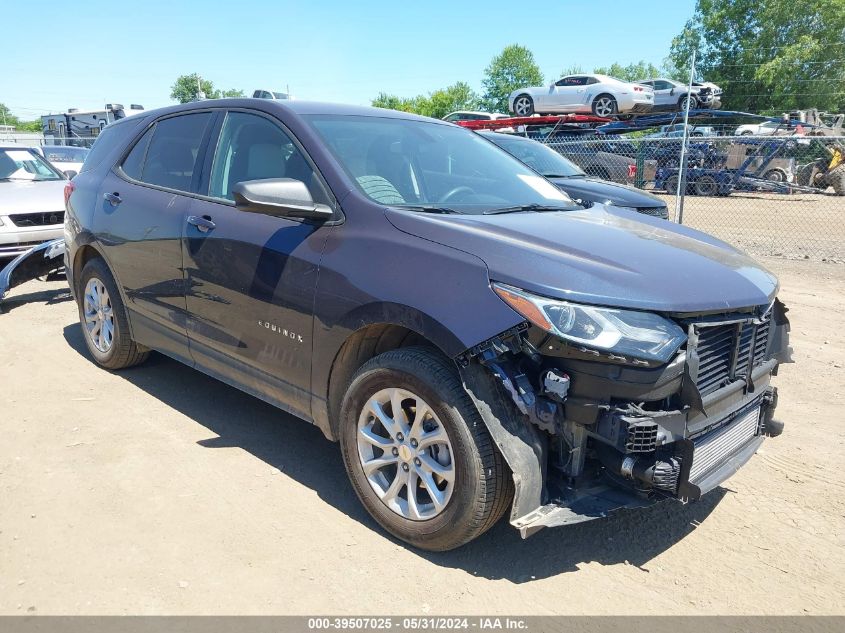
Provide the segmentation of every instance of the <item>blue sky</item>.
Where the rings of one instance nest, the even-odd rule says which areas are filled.
[[[669,43],[692,14],[695,0],[651,0],[645,5],[620,0],[526,3],[489,0],[480,2],[324,1],[240,0],[101,2],[78,0],[53,6],[50,13],[67,18],[65,34],[56,20],[48,20],[30,1],[12,0],[3,4],[4,62],[0,71],[0,100],[21,118],[34,118],[43,113],[75,107],[92,110],[108,102],[143,104],[147,109],[171,104],[169,88],[178,75],[198,72],[222,88],[241,88],[248,94],[257,87],[284,91],[286,84],[297,98],[365,104],[381,90],[408,97],[464,80],[479,91],[482,74],[490,59],[510,42],[529,47],[547,78],[576,63],[586,70],[616,62],[627,63],[643,59],[658,65],[668,53]]]

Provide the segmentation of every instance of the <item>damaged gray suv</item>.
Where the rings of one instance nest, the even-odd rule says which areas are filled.
[[[339,442],[352,487],[368,511],[387,531],[420,548],[443,551],[468,543],[505,516],[524,535],[664,499],[696,500],[732,475],[780,425],[773,417],[778,395],[770,380],[789,357],[787,320],[775,277],[738,250],[705,234],[614,206],[580,207],[546,179],[477,134],[450,124],[394,111],[289,101],[235,99],[193,103],[141,114],[109,125],[98,138],[81,172],[66,188],[66,268],[88,350],[96,362],[112,371],[140,364],[154,349],[317,425],[328,438]]]

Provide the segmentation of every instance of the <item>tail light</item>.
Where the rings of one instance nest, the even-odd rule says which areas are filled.
[[[69,200],[71,196],[75,189],[75,185],[71,180],[65,184],[64,189],[64,197],[65,207],[68,211]]]
[[[635,179],[637,174],[637,167],[635,164],[632,164],[628,165],[628,178],[631,179]]]
[[[644,92],[644,88],[640,86],[634,86],[633,88],[634,92]]]

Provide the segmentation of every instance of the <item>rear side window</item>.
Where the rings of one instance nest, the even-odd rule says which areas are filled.
[[[205,131],[213,115],[207,112],[172,117],[160,121],[138,141],[124,162],[122,169],[129,176],[146,183],[182,191],[190,191],[200,148]]]
[[[152,137],[155,127],[151,127],[134,146],[123,162],[121,166],[122,171],[129,177],[136,180],[141,180],[143,165],[149,143]]]
[[[130,120],[125,123],[116,124],[114,123],[105,127],[99,135],[88,153],[79,172],[86,172],[97,167],[116,146],[126,141],[126,139],[136,128],[139,121]]]

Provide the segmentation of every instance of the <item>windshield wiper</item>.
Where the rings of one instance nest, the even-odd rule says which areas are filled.
[[[429,213],[446,214],[460,214],[460,212],[452,208],[426,205],[390,205],[396,208],[408,210],[425,212]]]
[[[558,211],[565,211],[572,210],[571,208],[567,207],[548,205],[533,203],[534,204],[518,205],[491,209],[482,213],[485,215],[491,215],[513,213],[530,211],[535,212]]]

